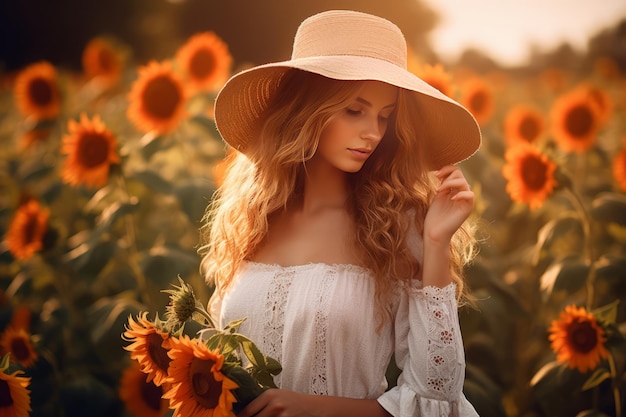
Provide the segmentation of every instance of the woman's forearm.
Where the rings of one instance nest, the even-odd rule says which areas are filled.
[[[438,241],[429,239],[425,236],[423,244],[423,266],[422,277],[424,286],[433,286],[442,288],[448,285],[452,282],[450,271],[450,240]]]
[[[266,417],[287,416],[310,417],[391,417],[375,399],[356,399],[331,396],[303,394],[281,389],[269,389],[253,400],[237,417]]]
[[[328,396],[308,396],[307,400],[310,404],[312,410],[316,410],[312,413],[317,417],[388,417],[392,416],[374,399],[357,399]]]

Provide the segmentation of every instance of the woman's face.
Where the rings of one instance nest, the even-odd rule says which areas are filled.
[[[318,164],[325,164],[345,172],[358,172],[377,147],[385,133],[388,125],[388,119],[395,108],[397,95],[397,88],[379,81],[366,81],[363,86],[347,104],[345,108],[338,112],[331,120],[329,124],[322,132],[316,153],[310,162]]]

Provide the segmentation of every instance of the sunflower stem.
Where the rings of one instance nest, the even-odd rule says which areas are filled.
[[[137,264],[136,260],[138,256],[138,252],[136,242],[136,234],[134,220],[131,214],[129,213],[123,216],[125,224],[126,232],[129,241],[130,257],[130,261],[129,263],[138,286],[139,294],[145,304],[150,306],[150,295],[148,291],[147,279]],[[118,180],[128,202],[132,199],[128,190],[127,183],[122,170],[120,169],[117,176]]]
[[[589,264],[589,269],[586,280],[586,290],[587,294],[586,301],[586,306],[588,310],[592,309],[594,302],[594,287],[596,274],[594,265],[595,263],[595,256],[591,237],[591,220],[589,214],[584,205],[579,195],[575,191],[572,186],[570,186],[565,188],[567,195],[579,214],[582,223],[585,253],[585,261]]]
[[[207,321],[212,329],[216,329],[216,327],[213,319],[207,311],[203,308],[196,306],[195,311],[196,312],[202,315]]]
[[[621,403],[621,399],[620,392],[618,384],[618,377],[614,358],[611,352],[609,350],[608,355],[608,361],[610,370],[612,386],[613,393],[615,405],[616,417],[622,417]]]

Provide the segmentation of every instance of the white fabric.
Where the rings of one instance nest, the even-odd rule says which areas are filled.
[[[275,378],[277,386],[303,393],[375,399],[395,417],[437,416],[478,416],[462,393],[465,365],[455,294],[455,283],[443,288],[398,288],[393,305],[394,319],[378,331],[374,310],[374,282],[369,270],[351,265],[311,264],[287,267],[249,262],[240,270],[236,280],[224,299],[211,299],[211,310],[221,327],[233,320],[247,318],[240,330],[254,341],[263,352],[281,362],[284,371]],[[393,352],[402,371],[397,386],[386,392],[385,372]]]

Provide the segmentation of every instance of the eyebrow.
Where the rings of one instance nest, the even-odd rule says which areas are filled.
[[[373,107],[372,103],[365,99],[361,97],[357,97],[356,100],[357,101],[369,107]],[[383,107],[383,109],[392,108],[396,106],[396,102],[392,103]]]

